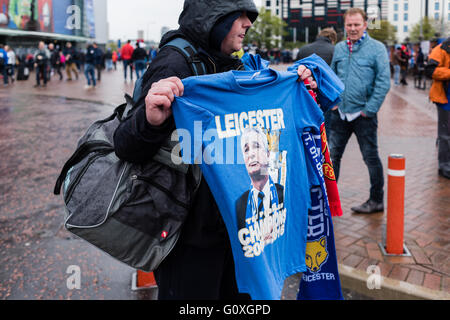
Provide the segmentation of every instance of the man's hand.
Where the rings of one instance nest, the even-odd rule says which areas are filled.
[[[159,126],[165,122],[172,114],[171,106],[176,96],[182,96],[184,92],[184,86],[180,79],[176,77],[169,77],[171,78],[163,79],[153,84],[145,100],[146,106],[146,113],[147,121],[153,126]]]
[[[298,69],[299,81],[303,81],[308,80],[310,85],[313,90],[317,89],[318,87],[317,83],[312,75],[312,72],[305,66],[304,65],[300,65]]]

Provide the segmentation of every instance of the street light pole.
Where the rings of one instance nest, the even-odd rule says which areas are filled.
[[[423,0],[421,0],[420,7],[420,40],[423,40]]]

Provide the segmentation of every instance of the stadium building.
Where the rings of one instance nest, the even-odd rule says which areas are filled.
[[[62,45],[69,41],[81,46],[90,41],[96,41],[101,45],[107,43],[108,39],[107,4],[107,0],[0,0],[0,43],[7,44],[17,49],[36,48],[39,41],[43,40],[48,43],[53,42],[57,44]]]

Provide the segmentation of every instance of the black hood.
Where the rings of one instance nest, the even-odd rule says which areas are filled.
[[[258,11],[253,0],[185,0],[183,12],[181,14],[179,18],[180,31],[191,40],[195,42],[199,46],[207,50],[209,49],[209,39],[211,31],[219,19],[235,11],[246,11],[249,18],[253,23],[258,15]],[[160,43],[163,45],[169,41],[179,33],[176,31],[172,31],[164,36]]]

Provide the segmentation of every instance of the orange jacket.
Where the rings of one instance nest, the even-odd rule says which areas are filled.
[[[430,91],[430,100],[436,103],[447,104],[448,100],[446,94],[446,89],[444,86],[445,82],[450,81],[450,54],[441,48],[442,44],[433,49],[429,57],[429,61],[434,60],[439,63],[432,75],[433,81]]]

